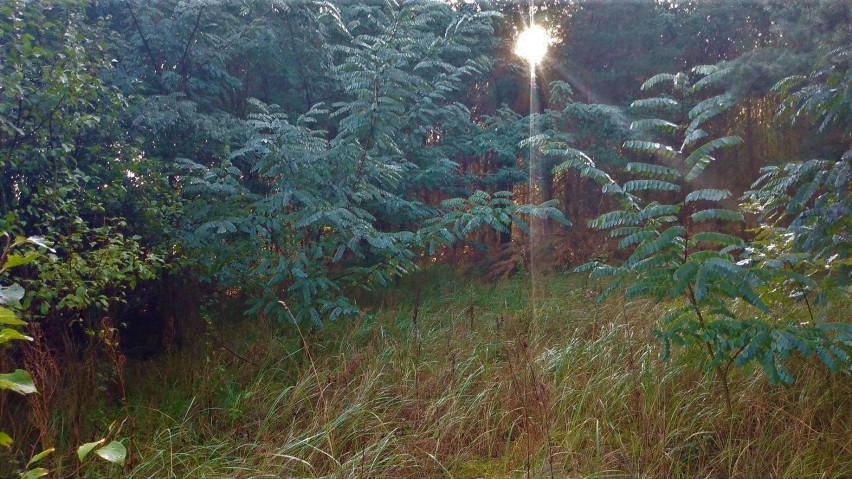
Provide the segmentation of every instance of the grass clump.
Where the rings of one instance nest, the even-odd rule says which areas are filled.
[[[531,299],[529,280],[521,277],[494,284],[443,280],[438,271],[407,279],[397,288],[365,301],[376,305],[371,315],[354,322],[333,324],[320,331],[291,331],[269,336],[271,325],[245,321],[227,334],[231,339],[242,329],[254,339],[229,346],[251,364],[213,343],[202,344],[151,364],[129,364],[131,463],[120,477],[197,478],[405,478],[626,477],[722,477],[833,478],[852,477],[852,389],[848,375],[832,374],[797,359],[798,381],[789,387],[771,387],[761,374],[731,373],[732,400],[736,419],[729,420],[710,371],[695,365],[703,356],[683,354],[664,364],[652,332],[658,313],[652,303],[612,299],[599,305],[579,277],[550,277]],[[841,298],[827,314],[844,315],[849,302]]]

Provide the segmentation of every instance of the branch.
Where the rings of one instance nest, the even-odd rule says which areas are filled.
[[[374,104],[375,108],[370,117],[370,127],[363,147],[363,151],[358,163],[356,175],[356,179],[361,179],[364,164],[367,158],[368,151],[371,146],[376,124],[376,116],[378,111],[379,101],[379,92],[378,77],[374,86]]]
[[[231,348],[222,340],[216,336],[208,333],[208,337],[212,339],[215,342],[221,347],[236,357],[247,363],[251,364],[255,366],[259,366],[259,364],[243,356],[235,351]]]
[[[149,57],[151,65],[154,70],[155,74],[159,75],[161,71],[157,63],[157,60],[138,22],[137,18],[129,0],[125,0],[126,4],[134,25],[143,43],[143,45]],[[160,88],[162,90],[161,85]]]
[[[738,349],[734,355],[729,359],[725,367],[725,375],[729,371],[732,366],[737,358],[743,351],[748,345],[750,343],[746,343]]]
[[[181,66],[181,77],[180,92],[185,94],[187,71],[186,60],[193,40],[198,30],[200,24],[200,20],[204,9],[200,7],[193,30],[188,38],[183,54],[179,63]]]

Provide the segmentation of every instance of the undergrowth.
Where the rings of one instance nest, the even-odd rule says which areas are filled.
[[[408,279],[392,290],[361,300],[373,312],[356,320],[331,324],[320,331],[300,331],[249,318],[167,357],[127,365],[128,404],[114,415],[127,415],[129,461],[125,470],[94,464],[85,477],[170,478],[489,478],[720,477],[835,478],[852,477],[852,385],[847,377],[795,359],[796,382],[789,386],[770,386],[763,375],[733,371],[730,379],[735,419],[729,420],[717,388],[700,354],[685,353],[663,363],[652,329],[659,313],[651,302],[614,299],[595,304],[596,287],[575,276],[552,276],[532,299],[529,279],[521,277],[494,284],[445,279],[458,276],[455,271],[436,269]],[[847,321],[850,299],[837,297],[829,314]]]

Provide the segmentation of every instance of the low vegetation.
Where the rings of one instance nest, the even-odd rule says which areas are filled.
[[[132,462],[123,473],[92,465],[87,477],[238,478],[283,477],[385,478],[636,477],[735,477],[842,478],[852,474],[852,384],[841,374],[814,367],[813,359],[796,358],[788,364],[798,374],[795,384],[773,388],[763,374],[733,369],[729,379],[735,420],[729,418],[705,354],[699,351],[664,362],[653,334],[660,312],[650,301],[615,298],[596,304],[597,286],[574,274],[547,278],[533,304],[529,279],[521,276],[494,284],[444,279],[460,275],[446,268],[409,278],[394,290],[368,300],[375,315],[313,331],[293,331],[270,336],[266,325],[244,320],[236,329],[244,340],[223,346],[212,340],[155,361],[131,363],[128,368],[129,403],[107,416],[131,418],[125,426]],[[825,314],[839,318],[848,314],[852,305],[847,297],[838,299]],[[803,304],[795,314],[807,315]]]

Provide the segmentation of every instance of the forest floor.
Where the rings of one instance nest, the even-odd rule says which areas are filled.
[[[166,357],[128,364],[129,404],[109,415],[130,417],[124,427],[131,459],[123,472],[106,465],[92,465],[91,476],[145,478],[603,478],[626,477],[669,478],[835,478],[852,477],[852,386],[847,376],[828,373],[812,359],[798,359],[791,364],[798,377],[792,386],[770,386],[761,371],[734,370],[730,379],[736,419],[728,420],[716,378],[707,372],[701,350],[676,349],[673,361],[663,362],[652,328],[660,311],[651,303],[613,299],[598,305],[582,277],[553,276],[532,295],[529,279],[522,276],[496,283],[444,279],[457,272],[439,269],[411,277],[365,302],[373,305],[372,316],[330,325],[312,333],[245,318],[237,323],[210,318],[220,339],[204,341]],[[850,301],[841,299],[830,314],[849,312]]]

